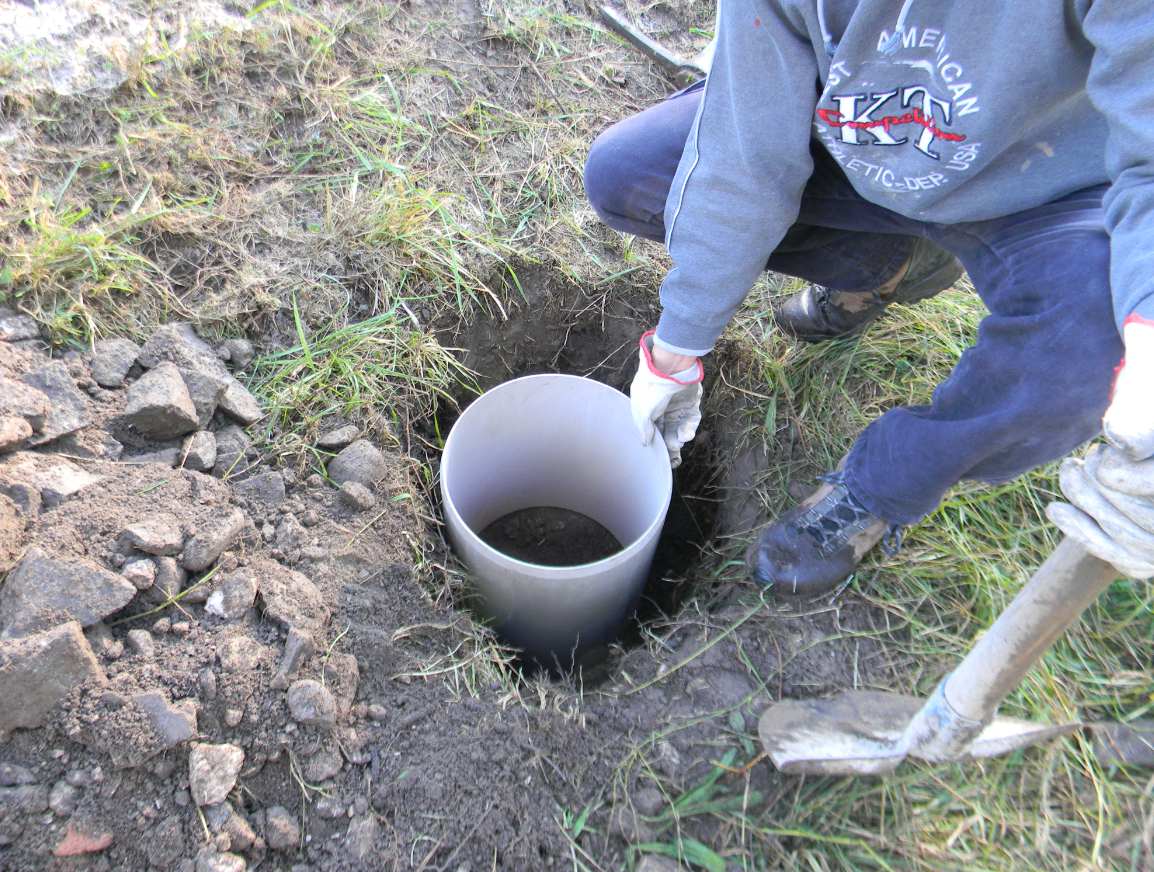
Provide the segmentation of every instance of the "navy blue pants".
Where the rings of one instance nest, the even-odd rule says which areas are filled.
[[[849,489],[870,511],[894,525],[912,523],[932,511],[948,489],[964,478],[999,483],[1062,456],[1097,435],[1108,400],[1114,369],[1124,352],[1112,311],[1109,277],[1110,245],[1100,205],[1104,186],[1078,191],[1033,209],[992,220],[946,225],[912,220],[862,199],[821,146],[815,146],[815,170],[803,195],[799,218],[768,262],[767,268],[840,290],[870,290],[891,278],[905,261],[916,237],[926,238],[959,257],[989,312],[980,325],[978,342],[964,353],[950,376],[934,390],[931,404],[891,409],[859,435],[846,461]],[[587,196],[599,216],[612,228],[659,241],[664,239],[663,208],[701,96],[696,86],[613,126],[594,142],[584,171]]]

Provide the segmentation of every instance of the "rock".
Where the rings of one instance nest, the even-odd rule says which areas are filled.
[[[52,361],[39,369],[25,374],[20,378],[24,383],[38,390],[47,397],[49,404],[48,415],[40,431],[31,441],[36,445],[46,443],[91,424],[92,420],[88,410],[88,401],[77,388],[65,364],[59,361]]]
[[[174,815],[164,819],[153,828],[144,846],[149,864],[158,870],[173,870],[184,851],[184,831],[180,817]]]
[[[654,787],[642,787],[635,792],[632,797],[632,803],[640,814],[651,817],[658,815],[668,803],[661,791]]]
[[[298,849],[300,840],[300,829],[294,816],[282,806],[272,806],[265,811],[265,840],[270,849],[276,851],[288,851]]]
[[[125,579],[85,560],[74,558],[50,557],[38,548],[32,546],[9,576],[0,591],[0,638],[10,638],[71,619],[83,626],[89,626],[124,607],[136,595],[136,588]]]
[[[51,405],[48,397],[40,390],[23,382],[0,376],[0,416],[21,418],[27,422],[34,431],[42,430],[50,413]]]
[[[306,530],[294,514],[289,513],[282,516],[276,528],[274,536],[274,543],[278,549],[287,554],[292,554],[301,547],[307,536]]]
[[[22,447],[28,439],[32,436],[33,432],[31,425],[23,418],[0,416],[0,453],[11,451]]]
[[[130,340],[122,338],[114,338],[97,342],[94,347],[91,365],[92,378],[101,386],[109,389],[121,387],[140,352],[140,347]]]
[[[169,361],[181,367],[216,374],[227,374],[227,370],[217,358],[211,347],[197,335],[191,324],[185,323],[173,323],[159,327],[146,342],[137,358],[139,363],[146,368],[152,368],[164,361]]]
[[[232,673],[244,673],[253,670],[263,655],[265,650],[263,645],[249,636],[242,635],[232,637],[219,645],[217,654],[223,670]]]
[[[323,819],[330,820],[346,816],[345,804],[335,797],[331,796],[321,796],[314,804],[314,809],[317,815]]]
[[[182,457],[181,447],[171,446],[154,451],[122,457],[122,462],[135,465],[156,464],[171,468],[178,466]]]
[[[35,814],[45,812],[49,807],[49,788],[45,785],[32,784],[5,788],[0,788],[0,817],[12,814]]]
[[[328,476],[337,484],[341,485],[348,481],[353,481],[370,488],[378,481],[385,477],[388,471],[387,461],[383,453],[367,440],[360,439],[350,444],[328,463]]]
[[[653,854],[646,854],[635,867],[634,872],[686,872],[686,869],[674,860],[670,858]]]
[[[204,667],[198,673],[198,688],[203,699],[210,701],[215,700],[218,692],[218,684],[216,675],[209,667]]]
[[[303,766],[303,775],[309,784],[318,784],[336,776],[341,770],[344,762],[340,751],[335,741],[327,741],[322,743],[316,752],[305,760]]]
[[[183,546],[184,537],[176,518],[167,514],[160,514],[134,523],[126,527],[120,535],[120,541],[124,544],[150,555],[171,556],[179,554]]]
[[[382,705],[378,703],[372,703],[367,706],[366,710],[366,714],[368,718],[376,722],[382,722],[388,719],[388,713],[386,708]]]
[[[344,504],[355,511],[363,511],[373,508],[377,502],[376,495],[368,488],[355,481],[347,481],[340,486],[339,497]]]
[[[128,648],[136,655],[151,659],[155,656],[155,643],[152,635],[148,630],[142,629],[134,629],[127,632],[127,640]]]
[[[123,418],[144,436],[159,440],[174,439],[198,428],[198,417],[187,387],[176,366],[169,363],[161,363],[130,386]]]
[[[149,589],[149,598],[151,602],[159,604],[175,598],[181,591],[187,579],[187,574],[174,557],[158,557],[153,561],[156,568],[156,572],[153,587]]]
[[[297,627],[290,627],[287,636],[285,646],[277,672],[271,682],[271,688],[276,689],[286,689],[294,677],[298,669],[315,651],[314,643],[311,635]]]
[[[217,445],[215,437],[211,431],[201,430],[187,437],[182,446],[183,467],[205,473],[211,472],[217,461]]]
[[[89,460],[116,461],[122,457],[124,445],[104,430],[94,427],[89,427],[60,437],[52,446],[53,451],[60,454]]]
[[[131,697],[133,704],[146,716],[161,750],[167,750],[197,737],[197,711],[195,701],[186,700],[174,705],[162,691],[148,691],[135,694]]]
[[[253,359],[255,355],[254,347],[249,340],[241,338],[231,338],[223,341],[216,349],[217,355],[220,359],[230,362],[235,369],[244,369]]]
[[[234,509],[223,517],[218,516],[204,523],[188,541],[185,545],[181,564],[188,572],[200,572],[212,565],[226,549],[232,546],[243,531],[245,523],[245,515],[238,509]]]
[[[4,573],[11,569],[24,553],[29,533],[29,518],[20,509],[17,504],[6,496],[0,493],[0,573]]]
[[[24,315],[7,308],[0,308],[0,341],[13,342],[38,339],[40,335],[38,323],[30,316]]]
[[[245,470],[245,455],[251,448],[251,441],[241,428],[235,425],[230,425],[216,432],[217,459],[212,474],[220,478],[225,478]]]
[[[278,472],[272,471],[256,475],[234,484],[235,492],[241,497],[248,500],[258,502],[270,507],[278,505],[284,501],[286,494],[283,476]]]
[[[197,856],[195,868],[195,872],[245,872],[247,864],[243,857],[231,852],[220,852],[204,849]]]
[[[196,411],[198,426],[203,429],[211,422],[228,386],[227,380],[219,376],[181,367],[180,372]]]
[[[225,801],[217,805],[209,807],[204,810],[206,821],[211,831],[215,834],[222,834],[228,835],[232,849],[246,851],[256,842],[256,834],[248,820],[234,809],[230,802]]]
[[[130,582],[138,590],[146,590],[154,585],[156,574],[156,567],[152,560],[145,558],[137,558],[126,562],[121,571],[122,576]]]
[[[63,838],[53,850],[53,855],[57,857],[73,857],[100,852],[108,848],[113,842],[113,837],[111,833],[106,831],[92,832],[79,828],[75,823],[70,822]]]
[[[220,583],[216,590],[208,596],[205,606],[206,612],[228,620],[240,620],[254,603],[258,588],[257,578],[254,573],[242,568],[228,574]]]
[[[343,717],[348,714],[355,698],[359,680],[359,667],[357,659],[353,654],[333,652],[327,656],[322,672],[324,683],[337,700],[340,713]]]
[[[328,622],[329,612],[319,589],[303,574],[286,568],[272,560],[255,560],[247,567],[248,571],[256,573],[260,579],[260,596],[266,617],[286,628],[294,627],[309,632],[319,629]]]
[[[345,838],[345,848],[353,858],[359,861],[364,861],[372,854],[381,828],[373,814],[366,814],[354,818],[350,823]]]
[[[70,622],[45,632],[15,641],[0,642],[0,701],[0,738],[17,728],[36,728],[43,724],[56,706],[75,687],[86,682],[104,683],[106,678],[78,623]]]
[[[246,426],[255,423],[264,417],[264,410],[252,394],[238,381],[230,376],[230,380],[220,401],[220,409],[228,415]]]
[[[349,424],[326,432],[319,437],[316,444],[318,448],[329,451],[340,451],[359,437],[361,431],[354,425]]]
[[[54,508],[81,490],[103,480],[103,476],[91,474],[69,460],[59,457],[28,451],[22,451],[0,457],[0,491],[19,504],[20,500],[15,493],[21,486],[35,488],[44,506]]]
[[[64,780],[59,780],[52,786],[48,799],[48,807],[54,814],[64,817],[70,816],[76,809],[80,796],[80,790]]]
[[[212,805],[225,801],[235,784],[244,760],[244,750],[232,744],[219,744],[193,743],[189,756],[189,785],[194,802],[199,806]]]
[[[656,831],[638,816],[637,812],[627,804],[621,804],[615,806],[610,813],[608,825],[609,833],[620,836],[627,844],[633,844],[652,841],[656,836]]]
[[[337,705],[333,696],[320,682],[309,679],[302,679],[292,683],[287,692],[287,700],[291,715],[298,723],[327,729],[335,725],[337,716]]]
[[[11,763],[5,762],[0,764],[0,786],[6,787],[27,785],[36,783],[36,776],[26,767]]]

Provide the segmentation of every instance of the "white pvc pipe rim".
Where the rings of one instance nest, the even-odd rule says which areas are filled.
[[[523,377],[498,386],[472,402],[452,428],[445,445],[440,470],[445,519],[453,548],[472,573],[486,613],[511,642],[540,655],[607,641],[632,610],[646,580],[672,494],[672,475],[661,439],[642,447],[630,414],[628,397],[605,384],[576,376],[549,374]],[[548,506],[569,509],[593,518],[612,532],[624,548],[601,560],[577,566],[546,566],[519,560],[488,545],[478,534],[494,521],[516,510]]]

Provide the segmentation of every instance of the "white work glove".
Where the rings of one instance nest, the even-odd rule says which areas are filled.
[[[699,359],[691,369],[670,375],[660,372],[654,364],[652,356],[653,330],[641,336],[638,369],[630,388],[631,413],[644,445],[649,445],[659,430],[668,452],[671,466],[675,468],[681,464],[681,447],[693,438],[701,419],[700,405],[702,396],[703,367]]]
[[[1154,325],[1140,320],[1129,320],[1124,329],[1126,356],[1115,383],[1114,394],[1102,425],[1111,446],[1095,446],[1083,461],[1069,457],[1060,467],[1060,486],[1069,503],[1054,503],[1047,507],[1047,516],[1071,538],[1081,543],[1090,553],[1107,562],[1129,578],[1148,579],[1154,577]]]

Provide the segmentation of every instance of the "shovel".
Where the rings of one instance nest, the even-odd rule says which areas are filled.
[[[850,691],[828,699],[780,701],[766,709],[759,722],[759,736],[765,750],[778,769],[787,773],[834,775],[878,775],[892,772],[907,756],[929,761],[946,761],[998,756],[1081,729],[1082,723],[1049,725],[995,715],[997,707],[1045,652],[1119,574],[1113,566],[1087,553],[1079,543],[1065,538],[953,672],[947,675],[928,699],[888,692]]]

